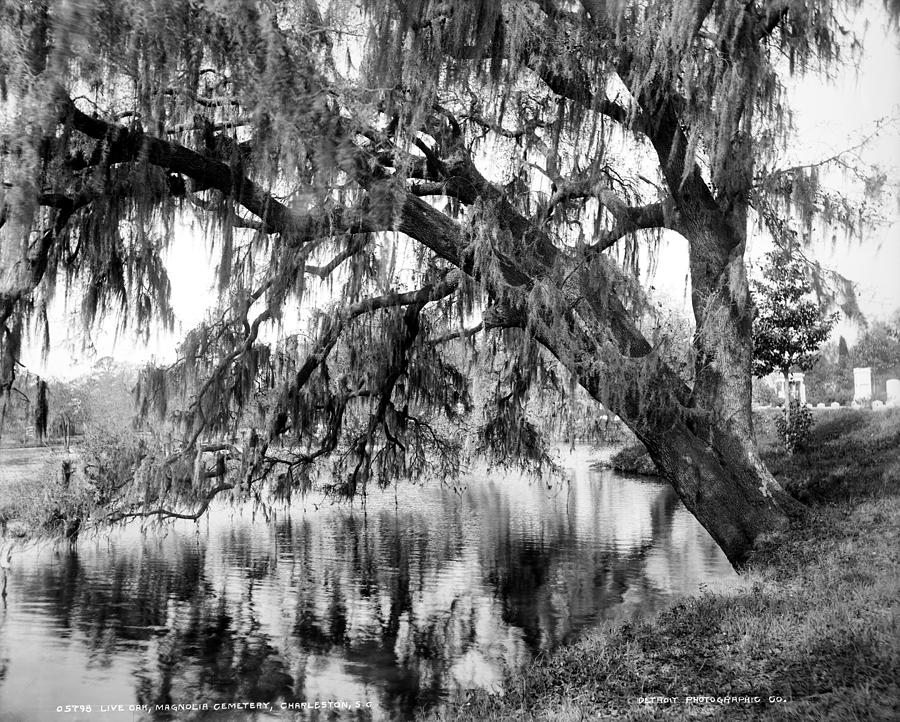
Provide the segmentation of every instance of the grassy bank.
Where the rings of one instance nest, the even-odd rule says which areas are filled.
[[[461,720],[703,719],[844,720],[900,718],[900,554],[900,410],[881,412],[842,410],[817,413],[809,454],[791,458],[778,449],[774,435],[774,418],[760,417],[758,424],[767,462],[781,482],[810,505],[809,517],[760,549],[736,586],[683,599],[655,618],[642,623],[606,626],[542,659],[509,680],[504,698],[478,694],[441,714],[442,718]],[[687,697],[713,697],[715,701],[686,701]],[[648,703],[648,696],[668,699]]]
[[[66,532],[66,518],[83,505],[85,491],[81,483],[70,484],[70,477],[74,472],[77,458],[60,447],[55,448],[41,447],[9,448],[0,449],[0,538],[4,533],[17,538],[28,537],[51,536]]]

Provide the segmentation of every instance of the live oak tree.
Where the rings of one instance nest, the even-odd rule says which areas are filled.
[[[606,2],[449,0],[80,2],[5,2],[0,23],[3,200],[0,257],[0,385],[12,388],[24,338],[47,327],[47,307],[58,286],[77,298],[85,325],[115,313],[140,332],[171,317],[164,253],[204,238],[217,252],[218,307],[183,343],[175,365],[146,370],[137,389],[142,414],[168,419],[177,431],[163,454],[144,453],[129,482],[109,496],[111,518],[179,516],[197,519],[217,494],[260,495],[267,485],[283,496],[308,485],[328,460],[331,481],[348,495],[402,476],[455,472],[468,449],[541,460],[544,452],[527,408],[557,367],[633,429],[684,502],[738,566],[761,536],[781,530],[799,506],[764,468],[754,441],[750,404],[753,315],[744,264],[749,220],[759,219],[780,238],[792,217],[852,225],[858,216],[819,186],[815,167],[776,168],[791,124],[782,74],[826,67],[840,55],[839,11],[862,3],[823,0]],[[695,332],[688,356],[674,348],[666,323],[639,283],[639,259],[665,229],[687,239]],[[475,356],[492,382],[480,397],[485,422],[473,431],[466,424],[474,402],[467,374]],[[198,218],[194,235],[183,228],[189,212]]]

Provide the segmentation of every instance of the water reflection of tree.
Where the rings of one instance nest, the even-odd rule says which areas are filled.
[[[144,704],[166,704],[203,699],[301,700],[335,682],[321,677],[326,667],[367,692],[375,689],[381,709],[393,719],[440,700],[447,691],[498,676],[505,667],[523,662],[529,651],[547,648],[614,608],[626,608],[632,599],[662,593],[646,566],[649,557],[668,565],[677,500],[667,486],[640,487],[640,524],[617,543],[597,544],[608,522],[597,513],[602,485],[593,481],[578,504],[590,512],[576,517],[566,504],[561,511],[523,522],[510,494],[476,493],[436,508],[447,512],[427,514],[416,509],[345,510],[281,520],[267,529],[237,520],[206,538],[172,535],[161,541],[109,552],[83,562],[78,553],[61,552],[59,565],[44,566],[25,594],[55,590],[51,608],[67,627],[81,630],[101,664],[126,647],[146,658],[137,675],[137,701]]]
[[[254,606],[254,587],[251,581],[239,606],[243,611],[240,617],[234,616],[235,604],[229,604],[224,596],[196,596],[185,604],[171,604],[167,634],[159,639],[156,646],[156,665],[145,672],[138,672],[138,703],[156,706],[188,701],[235,700],[272,701],[294,698],[294,683],[282,655],[262,629]],[[170,719],[183,719],[184,713],[173,713]]]
[[[612,543],[597,545],[596,540],[611,532],[598,527],[599,521],[575,517],[566,513],[543,519],[532,529],[516,529],[516,509],[511,504],[512,496],[504,496],[490,502],[497,510],[500,522],[485,528],[481,546],[483,579],[494,591],[503,608],[503,622],[523,630],[524,639],[532,652],[547,649],[565,640],[583,626],[622,606],[628,594],[641,597],[664,595],[645,574],[644,563],[650,550],[668,547],[678,500],[670,486],[646,482],[641,488],[643,505],[639,512],[649,516],[647,527],[641,535],[626,545]],[[595,475],[588,487],[587,509],[599,509],[603,506],[594,495],[604,479]]]
[[[448,560],[447,555],[433,549],[428,535],[414,532],[422,525],[407,515],[382,512],[376,514],[336,513],[318,533],[327,537],[328,556],[314,554],[314,533],[307,518],[293,524],[287,519],[276,528],[280,556],[292,558],[292,578],[307,582],[294,587],[297,602],[292,641],[299,654],[338,654],[347,668],[360,670],[381,693],[381,706],[393,715],[407,714],[417,707],[437,701],[442,693],[446,661],[439,651],[444,645],[441,635],[427,627],[418,628],[413,642],[415,654],[398,653],[398,644],[405,645],[408,640],[409,621],[413,616],[413,590],[421,588],[424,578]],[[372,609],[369,620],[348,620],[347,607]]]
[[[124,648],[143,652],[146,660],[135,672],[137,703],[153,705],[216,699],[274,700],[294,697],[293,682],[277,649],[262,631],[253,602],[253,581],[247,584],[244,599],[229,601],[224,594],[216,594],[205,577],[205,552],[202,544],[175,542],[170,539],[166,544],[127,551],[110,550],[108,562],[86,571],[76,550],[60,550],[57,565],[42,565],[38,574],[25,577],[23,591],[26,598],[54,591],[47,600],[54,615],[67,627],[81,632],[96,663],[106,664],[115,652]],[[183,713],[174,713],[171,719],[183,719]]]

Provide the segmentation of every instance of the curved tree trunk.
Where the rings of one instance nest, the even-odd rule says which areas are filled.
[[[760,457],[754,436],[741,430],[742,424],[723,420],[725,410],[746,404],[749,410],[749,396],[745,400],[724,392],[711,406],[701,410],[696,408],[681,414],[632,412],[628,404],[617,404],[615,398],[596,393],[596,386],[589,381],[584,384],[595,398],[617,413],[642,441],[663,477],[670,482],[687,509],[700,521],[736,568],[743,566],[758,541],[787,527],[791,519],[802,514],[804,507],[786,492],[768,470]],[[718,422],[706,420],[698,424],[690,412],[719,417]]]
[[[791,517],[802,512],[803,506],[784,491],[762,462],[755,440],[752,415],[752,311],[743,262],[744,238],[730,239],[720,226],[718,235],[708,226],[695,229],[691,246],[692,298],[697,329],[694,344],[696,355],[690,407],[700,413],[694,420],[665,429],[638,433],[663,475],[671,482],[685,504],[711,534],[736,568],[741,566],[759,539],[786,527]]]
[[[718,431],[712,443],[699,438],[684,425],[680,424],[656,435],[639,435],[661,473],[673,486],[685,505],[708,531],[722,549],[733,566],[740,569],[758,541],[768,535],[785,529],[791,517],[802,512],[803,506],[784,491],[761,461],[753,438]]]
[[[647,363],[654,352],[628,318],[627,313],[609,300],[609,280],[596,268],[584,276],[578,292],[605,321],[626,362],[634,361],[634,372],[623,388],[621,382],[610,388],[608,370],[614,363],[608,359],[599,365],[606,371],[599,371],[589,341],[583,342],[579,353],[573,355],[557,354],[594,398],[619,415],[644,444],[663,476],[671,483],[685,505],[715,539],[736,569],[743,565],[759,539],[787,527],[791,518],[801,513],[805,507],[784,491],[762,462],[756,445],[751,408],[752,310],[743,264],[744,240],[739,219],[729,219],[708,206],[682,216],[690,221],[680,230],[690,237],[693,305],[697,328],[692,344],[696,354],[693,383],[688,385],[664,363]]]
[[[787,527],[792,516],[802,513],[803,506],[784,491],[761,461],[753,434],[749,387],[749,365],[745,373],[736,368],[716,374],[707,373],[702,381],[689,388],[673,371],[663,364],[647,367],[648,350],[642,345],[631,345],[631,360],[623,355],[615,383],[609,383],[610,361],[605,359],[599,364],[590,338],[580,338],[580,352],[568,353],[548,335],[537,333],[538,339],[561,360],[595,400],[616,413],[644,444],[665,479],[671,483],[688,510],[701,522],[737,569],[743,566],[758,540]],[[751,341],[748,337],[734,337],[729,343],[735,350]]]

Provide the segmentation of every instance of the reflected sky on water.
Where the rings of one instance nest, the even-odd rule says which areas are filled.
[[[551,485],[497,472],[476,474],[462,494],[434,483],[370,493],[366,505],[337,505],[310,498],[268,521],[259,513],[219,509],[202,522],[140,532],[136,526],[101,538],[82,539],[76,549],[41,547],[15,555],[6,606],[0,605],[0,720],[92,719],[400,719],[481,686],[501,693],[503,674],[602,620],[648,615],[673,597],[734,575],[725,557],[666,484],[590,469],[583,450],[563,457],[573,468],[571,480]],[[272,711],[213,711],[214,704],[270,703]],[[205,705],[209,710],[134,712],[128,706]],[[92,710],[57,714],[57,706],[91,704]],[[342,706],[342,710],[298,708],[316,702]]]

